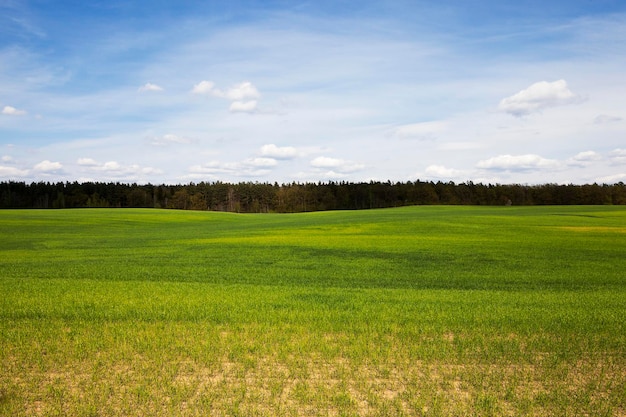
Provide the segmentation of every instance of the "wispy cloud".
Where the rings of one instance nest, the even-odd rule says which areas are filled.
[[[582,167],[587,166],[594,162],[602,159],[602,156],[594,151],[585,151],[579,153],[573,157],[567,160],[566,163],[569,165]]]
[[[177,145],[175,144],[184,145],[193,143],[193,139],[182,136],[171,134],[164,134],[166,135],[148,137],[147,139],[150,145],[155,146],[160,146]]]
[[[80,158],[77,160],[77,164],[81,166],[92,167],[96,167],[100,165],[98,162],[91,158]]]
[[[501,155],[484,160],[479,161],[476,166],[481,169],[501,171],[525,171],[559,167],[560,163],[556,160],[544,158],[535,154],[526,154],[524,155]]]
[[[600,115],[599,115],[594,118],[594,124],[600,125],[619,122],[623,120],[621,117],[614,116],[604,114]]]
[[[273,144],[267,144],[262,146],[260,152],[262,156],[277,159],[292,159],[296,157],[298,153],[296,148],[290,146],[280,147]]]
[[[351,173],[363,170],[366,165],[359,163],[353,161],[329,157],[321,156],[311,160],[310,165],[315,168],[332,169],[332,170],[343,174],[347,173]]]
[[[140,92],[157,92],[164,91],[164,89],[160,86],[159,85],[148,82],[142,86],[137,90]]]
[[[431,121],[429,122],[425,122],[403,125],[396,128],[392,131],[393,136],[404,139],[412,139],[429,140],[436,139],[441,133],[445,131],[447,127],[445,122],[441,121]]]
[[[621,182],[626,182],[626,171],[621,173],[606,176],[598,177],[596,181],[597,183],[612,184],[618,183]]]
[[[277,159],[266,157],[257,157],[253,158],[249,158],[239,162],[229,162],[211,161],[204,164],[190,166],[188,178],[195,178],[205,176],[216,177],[224,175],[230,178],[250,178],[259,177],[268,174],[272,169],[278,165]]]
[[[162,174],[162,170],[137,164],[123,164],[116,161],[109,161],[101,163],[91,158],[80,158],[76,161],[79,166],[84,167],[89,175],[96,174],[103,175],[106,179],[117,178],[121,178],[131,180],[145,179],[157,175]]]
[[[623,149],[619,148],[614,150],[609,153],[609,157],[611,161],[612,164],[618,165],[622,165],[626,166],[626,149]]]

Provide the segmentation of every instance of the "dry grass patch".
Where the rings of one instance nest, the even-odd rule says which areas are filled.
[[[81,361],[46,371],[34,368],[25,371],[9,370],[20,374],[8,384],[5,377],[2,385],[11,388],[3,390],[2,401],[12,403],[15,416],[81,415],[104,416],[148,415],[157,416],[176,415],[185,416],[208,415],[274,415],[297,416],[320,415],[353,415],[364,416],[397,415],[415,416],[426,415],[554,415],[567,414],[584,415],[584,411],[603,411],[603,404],[616,403],[616,390],[623,386],[626,379],[623,367],[616,363],[581,362],[545,367],[540,364],[512,365],[461,364],[417,362],[379,365],[356,364],[344,358],[321,362],[315,358],[307,358],[305,369],[297,369],[270,356],[257,359],[254,366],[225,358],[213,363],[201,363],[191,360],[157,362],[154,358],[137,358],[131,363],[113,362],[104,367],[93,361]],[[612,410],[613,415],[624,414],[622,407]]]

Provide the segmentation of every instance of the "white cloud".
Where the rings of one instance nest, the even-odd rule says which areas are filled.
[[[522,116],[541,111],[546,108],[570,104],[580,100],[580,97],[574,94],[568,87],[566,81],[561,79],[557,81],[551,82],[544,81],[538,82],[519,92],[509,97],[502,99],[499,105],[499,109],[514,116]]]
[[[525,171],[552,168],[557,168],[559,164],[558,161],[544,158],[538,155],[530,154],[523,155],[501,155],[478,162],[477,167],[483,169],[503,171]]]
[[[0,165],[0,178],[7,178],[24,177],[28,175],[28,171],[27,170],[23,170],[13,167],[9,167]]]
[[[249,81],[245,81],[232,87],[225,92],[218,91],[219,95],[232,101],[240,101],[260,98],[260,94],[256,87]]]
[[[191,93],[198,94],[209,94],[218,97],[227,99],[231,101],[247,101],[260,98],[260,94],[257,88],[250,82],[246,81],[236,84],[225,91],[215,88],[215,83],[204,80],[194,86]]]
[[[321,156],[312,160],[310,163],[311,166],[317,168],[328,168],[341,173],[350,173],[354,172],[359,171],[366,167],[362,164],[356,163],[352,161],[328,157]]]
[[[10,156],[4,155],[6,156],[2,156],[1,161],[4,163],[14,163],[14,159]]]
[[[626,164],[626,149],[615,149],[609,153],[609,156],[612,163],[617,165]]]
[[[257,111],[257,99],[260,98],[260,94],[257,88],[249,81],[245,81],[235,85],[225,91],[215,88],[215,84],[210,81],[203,81],[193,86],[192,94],[211,95],[215,97],[223,98],[232,101],[229,107],[229,111],[235,113],[253,113]]]
[[[587,166],[593,162],[602,159],[601,155],[593,151],[584,151],[586,152],[581,152],[566,161],[568,165],[578,166],[582,167]]]
[[[163,91],[163,89],[161,86],[151,83],[148,82],[137,90],[140,92],[156,92]]]
[[[63,167],[62,163],[56,162],[52,162],[48,160],[45,160],[35,165],[33,169],[36,171],[45,173],[48,172],[56,172],[60,171]]]
[[[193,140],[189,138],[171,134],[166,134],[162,136],[157,136],[148,138],[150,145],[157,146],[166,146],[172,144],[189,144],[193,142]]]
[[[443,179],[458,178],[464,176],[464,172],[460,170],[455,169],[446,167],[441,165],[429,165],[425,170],[425,174],[430,178]]]
[[[104,165],[99,166],[99,169],[106,172],[117,172],[122,170],[122,167],[118,162],[114,161],[109,161],[102,164]]]
[[[439,121],[433,121],[429,122],[425,122],[405,125],[397,127],[392,133],[392,135],[401,138],[412,139],[410,138],[417,139],[428,140],[435,139],[438,135],[446,130],[446,123]]]
[[[297,157],[297,152],[296,148],[292,147],[279,147],[274,144],[266,144],[261,147],[261,155],[267,157],[278,159],[291,159]]]
[[[116,161],[108,161],[104,163],[100,163],[91,158],[79,158],[77,162],[80,166],[84,167],[93,173],[97,172],[104,176],[104,178],[112,178],[128,180],[135,180],[143,178],[147,176],[155,176],[163,173],[162,170],[150,167],[144,167],[137,164],[123,165]]]
[[[2,111],[2,114],[12,116],[21,116],[26,114],[27,112],[23,110],[16,109],[15,107],[9,106],[5,106]]]
[[[213,82],[204,80],[199,83],[195,85],[194,86],[192,90],[193,95],[194,94],[213,94],[215,85]]]
[[[231,103],[229,110],[230,111],[234,113],[239,112],[252,113],[256,111],[257,107],[257,101],[255,100],[251,100],[245,102],[239,101],[235,101]]]
[[[604,114],[603,114],[596,116],[594,119],[594,124],[605,124],[618,122],[622,120],[624,120],[620,117],[612,116]]]

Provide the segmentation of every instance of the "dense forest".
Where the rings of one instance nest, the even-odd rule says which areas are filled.
[[[607,185],[590,184],[584,185],[559,185],[555,184],[533,185],[501,185],[465,183],[416,181],[412,182],[367,182],[357,183],[343,182],[279,184],[243,182],[234,184],[218,182],[178,185],[144,185],[120,183],[37,182],[28,184],[23,182],[0,182],[0,208],[43,208],[136,207],[223,211],[248,213],[267,212],[299,212],[329,210],[381,208],[411,205],[600,205],[608,204],[619,205],[626,204],[626,185],[622,183]]]

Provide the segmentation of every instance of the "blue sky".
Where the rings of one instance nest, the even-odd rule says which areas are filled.
[[[626,180],[626,53],[626,4],[622,1],[370,1],[134,1],[56,1],[0,0],[0,181],[111,181],[149,183],[184,183],[206,181],[304,182],[309,181],[411,181],[418,180],[496,183],[614,183]]]

